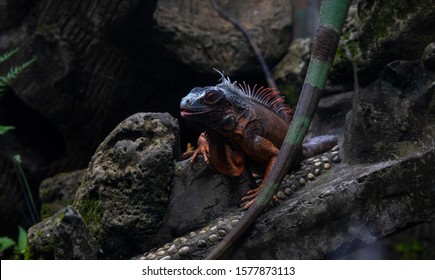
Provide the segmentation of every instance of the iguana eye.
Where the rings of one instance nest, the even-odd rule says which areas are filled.
[[[207,92],[205,97],[204,98],[204,102],[208,105],[212,105],[216,103],[220,100],[221,95],[220,92],[212,90],[208,92]]]

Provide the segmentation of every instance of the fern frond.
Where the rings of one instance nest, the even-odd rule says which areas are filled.
[[[6,90],[12,80],[14,79],[28,67],[35,62],[37,58],[33,57],[32,59],[18,66],[10,68],[10,69],[6,75],[7,76],[0,76],[0,93]]]
[[[21,49],[18,47],[5,54],[1,56],[0,57],[0,63],[1,63],[7,60],[19,51]]]
[[[10,84],[9,83],[9,82],[17,77],[21,72],[32,64],[36,61],[36,57],[33,57],[32,59],[26,62],[21,65],[14,67],[11,68],[8,72],[5,78],[6,78],[6,83]]]
[[[0,76],[0,95],[1,93],[1,92],[5,91],[8,85],[6,79],[6,77]]]
[[[4,126],[0,125],[0,135],[2,135],[9,131],[10,130],[12,130],[16,127],[10,126]]]

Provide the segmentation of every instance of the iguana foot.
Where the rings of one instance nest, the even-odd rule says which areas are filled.
[[[190,161],[192,165],[195,161],[198,155],[200,154],[204,157],[204,161],[207,165],[209,162],[208,158],[209,148],[208,140],[207,139],[205,133],[201,133],[199,137],[198,138],[198,146],[195,150],[191,145],[188,145],[188,147],[185,153],[184,152],[181,158],[186,159],[190,157]]]

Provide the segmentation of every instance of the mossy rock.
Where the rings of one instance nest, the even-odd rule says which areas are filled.
[[[123,259],[152,246],[156,238],[169,202],[170,188],[174,171],[174,161],[179,154],[178,121],[166,113],[138,113],[121,122],[106,138],[97,149],[85,173],[82,184],[77,191],[74,205],[80,212],[93,235],[102,247],[106,259]]]
[[[401,0],[384,1],[376,0],[366,1],[359,1],[358,7],[359,15],[362,20],[362,24],[359,34],[359,45],[361,52],[358,62],[358,65],[362,72],[363,82],[371,80],[376,77],[383,68],[389,63],[396,60],[406,60],[419,59],[423,50],[427,45],[435,40],[435,15],[434,2],[431,0],[423,0],[418,2]]]
[[[97,259],[101,250],[95,239],[91,235],[89,229],[87,228],[80,215],[72,206],[67,206],[49,218],[31,227],[28,232],[28,239],[30,250],[30,259],[43,259],[47,260],[56,259]]]

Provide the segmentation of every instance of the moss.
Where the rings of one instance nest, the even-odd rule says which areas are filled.
[[[80,206],[80,213],[84,221],[87,225],[93,225],[97,223],[101,220],[103,216],[103,212],[101,208],[100,207],[100,200],[83,199]]]
[[[368,21],[369,23],[366,27],[365,37],[361,38],[360,45],[363,51],[366,51],[370,46],[383,39],[391,35],[391,30],[397,29],[398,21],[407,21],[410,14],[419,13],[428,9],[432,9],[433,1],[429,0],[419,2],[417,6],[413,1],[403,0],[396,0],[394,1],[377,1],[374,6],[369,16],[363,18],[365,25]]]
[[[57,200],[50,203],[42,203],[41,206],[41,211],[40,209],[42,219],[46,219],[50,217],[55,214],[55,213],[61,209],[62,209],[69,205],[72,205],[74,201],[74,199],[67,199],[63,200]]]
[[[52,205],[50,204],[44,203],[41,205],[41,209],[40,211],[42,219],[46,219],[50,217],[53,213],[52,212]]]

